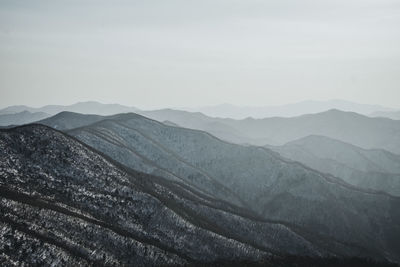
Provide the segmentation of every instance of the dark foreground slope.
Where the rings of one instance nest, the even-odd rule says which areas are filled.
[[[365,149],[327,137],[313,135],[297,140],[288,143],[282,146],[267,146],[286,158],[300,162],[312,168],[341,178],[351,184],[364,188],[377,190],[386,192],[393,195],[400,196],[400,156],[381,149]]]
[[[286,161],[270,150],[257,147],[242,146],[226,143],[204,132],[168,126],[135,114],[124,114],[67,132],[125,165],[146,172],[164,176],[172,181],[183,183],[210,196],[252,211],[265,219],[272,219],[302,228],[302,236],[309,238],[314,245],[328,249],[335,254],[347,254],[367,257],[382,258],[398,262],[400,253],[400,215],[397,211],[400,203],[399,198],[369,190],[360,189],[332,176],[322,174],[297,163]]]
[[[285,266],[298,260],[320,264],[325,262],[326,257],[345,257],[362,256],[358,248],[320,237],[298,226],[262,219],[250,212],[204,195],[177,182],[171,182],[164,179],[139,173],[121,166],[67,135],[41,125],[29,125],[0,132],[0,264],[5,265],[75,265],[160,265],[171,265],[260,262],[274,266]],[[327,245],[318,245],[318,240]]]

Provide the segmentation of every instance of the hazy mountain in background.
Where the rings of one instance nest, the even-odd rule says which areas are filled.
[[[77,128],[83,126],[85,126],[112,116],[105,116],[89,114],[82,114],[73,112],[63,111],[51,117],[38,121],[36,122],[41,124],[50,126],[55,129],[59,130],[63,130]]]
[[[395,120],[400,120],[400,111],[378,111],[370,114],[371,117],[382,117],[389,118]]]
[[[11,106],[0,110],[0,114],[9,114],[16,113],[24,111],[35,112],[43,112],[49,114],[54,115],[60,112],[65,111],[75,112],[85,114],[110,115],[114,114],[130,112],[135,112],[139,110],[134,107],[129,107],[117,104],[105,104],[93,101],[89,101],[87,102],[81,102],[74,104],[66,106],[60,105],[49,105],[38,108],[34,108],[26,106]]]
[[[393,211],[386,208],[395,205],[396,200],[382,196],[359,193],[361,201],[368,199],[358,220],[363,221],[365,216],[374,216],[374,230],[380,232],[381,238],[365,247],[352,243],[345,243],[319,235],[321,227],[309,232],[301,223],[287,224],[283,221],[265,220],[246,210],[203,194],[178,182],[172,182],[162,178],[143,174],[125,167],[72,138],[48,127],[37,125],[28,125],[0,132],[0,212],[0,235],[3,264],[71,265],[132,265],[136,266],[161,265],[220,265],[261,263],[270,266],[323,266],[331,262],[327,257],[339,257],[332,262],[339,265],[346,262],[343,258],[357,257],[399,261],[398,252],[392,247],[399,241],[386,239],[387,230],[396,237],[398,221]],[[382,215],[395,226],[381,229],[383,221]],[[348,260],[346,264],[357,263],[363,266],[372,262]],[[309,201],[319,203],[318,199],[309,198]],[[314,259],[319,265],[311,265]],[[326,210],[334,215],[335,210]],[[356,201],[354,205],[363,203]],[[363,237],[368,242],[369,237]]]
[[[167,121],[167,124],[205,131],[217,137],[232,143],[258,145],[282,145],[288,142],[311,135],[322,135],[365,148],[381,148],[394,153],[400,153],[400,133],[399,121],[377,118],[372,118],[354,113],[335,110],[289,118],[275,118],[253,119],[249,118],[241,120],[214,118],[205,115],[199,112],[191,112],[168,109],[150,111],[136,111],[138,113],[161,122]],[[133,108],[116,105],[101,104],[94,102],[86,102],[68,106],[47,106],[42,109],[50,113],[56,110],[85,110],[85,113],[96,114],[112,114],[121,110],[129,111]],[[67,125],[53,125],[58,129],[69,129],[104,119],[93,114],[89,122],[66,120]],[[29,122],[34,119],[20,121],[17,115],[5,116],[7,122],[1,125],[17,125]],[[9,108],[1,112],[17,111],[15,109]],[[14,106],[20,109],[27,109],[23,106]],[[30,114],[26,112],[20,114]],[[89,119],[84,116],[84,120]]]
[[[377,105],[360,104],[344,100],[314,101],[309,100],[296,103],[277,106],[251,107],[236,106],[229,104],[225,104],[213,106],[194,108],[179,108],[176,110],[183,110],[193,112],[200,112],[211,117],[242,119],[250,117],[255,118],[280,117],[290,117],[323,112],[331,109],[335,109],[354,112],[366,115],[373,115],[387,112],[389,116],[393,109]],[[11,114],[24,111],[35,112],[42,112],[54,115],[63,111],[67,111],[87,114],[108,115],[131,112],[138,112],[140,109],[117,104],[103,104],[92,100],[87,102],[81,102],[71,105],[66,106],[60,105],[49,105],[38,108],[31,107],[22,105],[10,106],[0,110],[0,114]]]
[[[176,124],[182,127],[205,131],[217,137],[229,142],[240,144],[257,144],[259,143],[263,145],[270,143],[270,140],[265,138],[257,139],[253,139],[240,130],[239,127],[232,126],[227,123],[229,119],[211,118],[199,112],[192,112],[169,109],[160,109],[162,110],[146,111],[137,112],[144,116],[161,122],[168,121]]]
[[[301,233],[316,246],[322,246],[329,250],[337,250],[340,255],[349,249],[358,255],[369,255],[377,258],[384,257],[398,261],[400,254],[400,244],[391,237],[400,235],[400,218],[394,210],[399,203],[400,199],[370,190],[363,190],[350,185],[339,179],[313,170],[298,163],[284,160],[274,152],[261,147],[241,146],[224,142],[204,132],[164,125],[136,114],[123,114],[66,132],[126,166],[159,176],[163,176],[171,181],[181,183],[211,197],[222,200],[252,211],[265,219],[272,219],[302,228]],[[335,244],[326,244],[327,240],[331,240]]]
[[[309,135],[320,135],[325,136],[345,142],[353,144],[366,149],[377,148],[381,148],[394,153],[400,154],[400,121],[393,120],[385,118],[372,118],[351,112],[345,112],[338,110],[330,110],[325,112],[314,114],[310,114],[289,118],[279,118],[279,117],[260,119],[255,119],[249,118],[241,120],[214,118],[208,117],[200,113],[194,113],[182,111],[170,110],[159,110],[140,113],[146,116],[161,121],[167,120],[184,127],[206,131],[220,138],[230,142],[245,144],[262,145],[282,145],[288,142],[305,137]]]
[[[41,112],[36,112],[32,113],[26,110],[21,112],[10,114],[0,114],[0,126],[16,125],[20,125],[34,122],[45,118],[51,116],[49,114]]]
[[[310,136],[290,142],[282,146],[269,146],[267,147],[277,152],[284,157],[300,162],[312,168],[341,178],[351,184],[365,188],[381,190],[394,195],[400,196],[400,156],[380,149],[368,150],[349,144],[323,136]]]
[[[13,105],[15,106],[11,106],[1,109],[0,111],[0,115],[7,114],[12,114],[19,113],[24,111],[28,111],[32,113],[33,112],[37,112],[34,108],[23,105]]]
[[[249,107],[237,106],[229,104],[225,104],[213,106],[194,108],[183,108],[183,110],[194,112],[200,112],[208,116],[215,117],[225,118],[242,119],[250,117],[255,118],[278,117],[290,117],[322,112],[332,109],[336,109],[344,111],[349,111],[367,115],[377,111],[392,111],[393,109],[377,105],[360,104],[344,100],[314,101],[308,100],[296,103],[277,106]]]

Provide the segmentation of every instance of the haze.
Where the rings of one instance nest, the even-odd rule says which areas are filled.
[[[229,1],[225,0],[183,1],[43,1],[0,1],[0,107],[18,104],[37,106],[49,104],[69,104],[80,101],[92,100],[136,106],[140,108],[181,107],[209,105],[224,103],[248,106],[277,105],[309,99],[317,100],[340,99],[395,107],[399,108],[400,90],[400,2],[392,0],[266,1]]]

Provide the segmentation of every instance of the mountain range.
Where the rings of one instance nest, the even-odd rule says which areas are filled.
[[[357,113],[374,117],[385,117],[395,119],[399,119],[398,110],[391,108],[375,105],[361,104],[343,100],[316,101],[309,100],[300,102],[278,106],[247,107],[241,106],[237,106],[230,104],[224,104],[213,106],[194,108],[175,108],[175,110],[180,110],[192,112],[199,112],[211,117],[238,119],[253,118],[259,119],[271,117],[293,117],[308,114],[313,114],[335,109]],[[121,113],[133,112],[137,113],[141,111],[134,107],[126,106],[118,104],[105,104],[93,101],[87,101],[65,106],[66,105],[49,105],[37,108],[21,105],[7,107],[0,110],[0,115],[18,113],[23,111],[36,112],[42,112],[47,114],[54,115],[63,111],[68,111],[86,114],[109,115]]]
[[[319,172],[297,162],[285,160],[276,153],[266,148],[250,146],[242,146],[222,141],[205,132],[165,125],[136,114],[129,113],[104,118],[94,123],[65,131],[69,135],[74,137],[127,167],[156,176],[161,176],[172,182],[178,182],[203,194],[249,211],[264,219],[272,220],[302,228],[302,234],[316,246],[324,248],[339,254],[348,253],[353,256],[369,256],[379,259],[383,258],[397,261],[399,244],[393,240],[393,236],[400,236],[400,217],[395,211],[400,199],[383,192],[356,187],[339,178]],[[74,123],[76,115],[82,122],[82,115],[64,112],[62,117],[67,117]],[[40,122],[52,127],[58,122],[53,118]]]
[[[334,110],[288,118],[244,119],[240,120],[209,117],[201,113],[166,109],[151,111],[141,111],[108,115],[86,114],[64,111],[35,123],[0,130],[0,194],[1,264],[22,263],[41,265],[201,265],[259,264],[273,266],[325,266],[334,261],[337,265],[360,266],[400,263],[400,214],[397,209],[400,205],[400,121],[383,118],[372,118],[357,113]]]
[[[128,112],[135,112],[139,110],[134,107],[130,107],[117,104],[105,104],[93,101],[89,101],[87,102],[80,102],[70,105],[48,105],[41,107],[37,108],[21,105],[14,106],[10,106],[0,110],[0,115],[5,114],[12,114],[21,112],[26,111],[33,113],[39,112],[54,115],[63,111],[67,111],[81,113],[86,114],[109,115]]]
[[[371,251],[353,244],[340,242],[319,236],[315,231],[309,232],[301,225],[263,219],[250,211],[201,193],[181,183],[141,173],[126,167],[70,136],[45,126],[37,125],[28,125],[0,131],[0,195],[2,255],[1,260],[3,264],[26,262],[37,265],[132,265],[136,266],[157,265],[205,265],[258,264],[272,266],[297,266],[301,263],[311,266],[322,266],[331,262],[330,257],[339,258],[332,262],[363,265],[374,263],[369,260],[351,260],[351,256],[370,256],[380,260],[388,259],[398,260],[387,247]],[[381,210],[380,214],[385,214],[396,220],[392,211],[385,212]],[[376,205],[381,201],[398,201],[382,196]],[[388,246],[396,244],[397,240],[389,240]],[[383,245],[381,241],[373,246]],[[375,220],[379,221],[379,213]],[[394,229],[378,229],[385,231]]]
[[[307,136],[307,137],[292,141],[282,146],[266,146],[277,152],[282,156],[289,159],[300,162],[316,170],[339,177],[351,184],[364,188],[380,190],[400,197],[400,156],[381,149],[363,149],[359,147],[323,136]]]
[[[249,118],[240,120],[216,118],[209,117],[201,113],[167,109],[148,111],[137,111],[138,114],[172,125],[205,131],[228,142],[263,146],[268,145],[281,145],[311,135],[321,135],[358,146],[367,149],[384,149],[393,153],[400,154],[400,121],[378,117],[373,118],[350,112],[345,112],[338,110],[331,110],[314,114],[308,114],[296,117],[286,118],[276,117],[272,118],[256,119]],[[107,105],[94,102],[73,105],[69,107],[57,106],[57,110],[70,109],[85,110],[84,114],[91,113],[92,122],[102,119],[99,114],[112,114],[121,110],[131,110],[132,108],[116,105]],[[0,115],[0,126],[25,124],[47,117],[49,113],[32,113],[28,111],[15,114]],[[74,128],[60,125],[54,125],[55,129]],[[75,124],[75,128],[79,126],[79,120]]]
[[[142,115],[160,121],[170,121],[182,127],[206,131],[213,135],[229,142],[264,146],[265,145],[282,145],[288,142],[311,135],[320,135],[328,137],[352,144],[366,149],[379,148],[395,153],[400,154],[400,121],[383,118],[373,118],[351,112],[345,112],[338,110],[330,110],[325,112],[314,114],[309,114],[296,117],[284,118],[277,117],[273,118],[255,119],[249,118],[241,120],[214,118],[203,115],[205,114],[166,109],[153,111],[141,112]]]
[[[19,125],[30,123],[40,120],[41,120],[50,116],[49,114],[42,112],[35,112],[33,113],[25,110],[17,113],[5,114],[0,114],[0,126]]]
[[[220,105],[195,108],[183,108],[183,110],[194,112],[200,112],[208,116],[213,117],[239,119],[244,119],[250,117],[257,119],[271,117],[292,117],[307,114],[318,113],[326,111],[331,109],[335,109],[359,113],[365,115],[369,115],[375,112],[391,112],[393,109],[377,105],[361,104],[343,100],[335,99],[337,100],[321,101],[314,101],[308,100],[300,102],[277,106],[267,106],[253,107],[237,106],[229,104],[224,104]]]

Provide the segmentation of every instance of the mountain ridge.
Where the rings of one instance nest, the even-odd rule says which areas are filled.
[[[146,135],[159,142],[191,163],[205,170],[209,174],[230,188],[247,203],[246,208],[251,208],[265,218],[281,221],[296,222],[309,227],[313,224],[315,229],[326,223],[323,218],[329,214],[317,216],[312,214],[314,209],[323,214],[329,209],[345,216],[336,222],[330,222],[331,226],[317,230],[320,234],[324,233],[333,238],[331,231],[335,230],[335,237],[345,242],[364,244],[365,238],[369,239],[375,237],[358,236],[369,227],[367,221],[372,219],[371,215],[364,214],[361,207],[372,201],[376,203],[368,208],[373,213],[379,218],[382,211],[391,207],[386,201],[395,203],[400,199],[383,192],[377,192],[373,190],[366,190],[350,185],[335,177],[318,172],[299,163],[286,162],[276,158],[275,152],[261,148],[246,146],[238,146],[232,143],[222,142],[206,133],[193,130],[167,126],[141,116],[129,114],[123,114],[124,123],[115,123],[111,120],[98,122],[88,127],[107,134],[133,148],[174,173],[183,167],[181,177],[185,178],[189,185],[197,184],[210,195],[241,206],[240,201],[236,202],[227,195],[220,195],[218,191],[212,191],[208,185],[203,183],[202,175],[193,180],[192,171],[177,161],[171,162],[172,157],[165,154],[146,140],[144,136],[135,134],[132,128],[145,131]],[[66,131],[88,144],[107,154],[123,164],[145,172],[149,172],[146,166],[142,169],[139,161],[116,146],[81,129]],[[340,220],[350,221],[353,226],[356,220],[359,230],[349,234],[343,234],[349,230],[339,229],[349,227],[341,225]],[[356,211],[350,211],[342,201],[350,197]],[[157,171],[150,170],[150,173],[163,176]],[[358,218],[353,217],[352,213],[359,213]],[[381,225],[386,225],[383,219],[379,219]],[[253,192],[253,196],[248,196],[245,192]],[[378,202],[379,211],[375,208]],[[246,169],[239,168],[246,165]],[[289,205],[282,207],[282,203]]]
[[[18,125],[30,123],[46,118],[51,116],[52,115],[42,112],[30,112],[25,110],[18,113],[8,114],[0,114],[0,126],[5,126]]]
[[[351,184],[365,188],[373,188],[399,196],[400,192],[398,188],[400,188],[400,156],[381,149],[365,149],[337,140],[323,136],[311,135],[304,138],[289,142],[282,146],[266,146],[270,149],[291,160],[298,161],[312,168],[341,178]]]
[[[54,115],[63,111],[69,111],[82,113],[86,114],[105,115],[109,115],[132,111],[138,111],[138,109],[134,107],[130,107],[117,104],[104,104],[99,102],[93,101],[87,101],[85,102],[79,102],[69,105],[48,105],[36,108],[31,107],[22,105],[18,106],[11,106],[4,108],[0,110],[0,114],[11,114],[24,111],[35,112],[43,112],[52,115]]]
[[[108,226],[107,223],[106,224],[100,221],[94,221],[87,217],[81,217],[86,215],[79,215],[70,210],[69,206],[67,205],[66,207],[64,203],[63,205],[60,206],[53,206],[53,204],[50,203],[46,204],[46,199],[54,199],[54,197],[52,195],[56,196],[56,203],[58,203],[59,201],[65,202],[65,200],[63,200],[66,197],[66,199],[70,199],[69,194],[63,194],[64,191],[58,191],[53,192],[53,194],[49,195],[46,197],[45,195],[43,195],[43,197],[40,197],[41,194],[48,194],[46,192],[47,189],[45,189],[46,187],[42,187],[39,185],[43,183],[41,181],[45,182],[45,183],[50,183],[51,187],[53,182],[52,181],[57,181],[58,178],[56,180],[48,179],[46,178],[46,176],[42,176],[42,178],[39,181],[36,181],[36,185],[34,186],[34,188],[37,188],[38,191],[35,190],[32,192],[40,192],[35,194],[36,198],[33,199],[25,195],[22,195],[20,193],[16,193],[16,191],[10,191],[10,189],[5,189],[2,184],[0,193],[2,195],[3,199],[9,199],[7,201],[11,201],[8,205],[12,205],[16,211],[20,212],[26,212],[28,210],[33,209],[33,208],[29,208],[30,205],[36,206],[40,204],[40,207],[45,208],[42,213],[48,214],[46,210],[53,210],[60,213],[64,214],[62,217],[68,216],[74,216],[80,218],[82,220],[87,221],[89,224],[88,226],[91,227],[90,224],[96,224],[99,225],[102,228],[110,228],[111,226]],[[63,153],[69,153],[70,155],[84,155],[82,153],[86,153],[85,150],[88,149],[88,151],[95,152],[96,151],[84,144],[84,143],[81,143],[79,141],[75,140],[73,142],[78,142],[84,149],[82,150],[79,148],[79,150],[76,151],[77,154],[74,151],[73,154],[70,154],[71,152],[62,152],[62,150],[60,155],[58,150],[54,150],[55,148],[54,146],[62,147],[64,143],[67,142],[69,148],[75,149],[75,146],[70,143],[71,137],[59,132],[54,134],[53,133],[49,133],[48,132],[53,132],[53,129],[47,128],[43,130],[44,126],[41,125],[26,125],[26,126],[21,126],[21,127],[14,129],[1,130],[0,133],[3,133],[1,136],[3,137],[0,139],[0,145],[4,145],[4,140],[10,140],[10,139],[4,139],[4,132],[14,134],[22,134],[24,136],[29,138],[24,138],[25,140],[30,140],[30,141],[25,141],[28,142],[28,148],[25,148],[21,151],[27,151],[22,153],[27,153],[31,146],[30,144],[31,142],[36,142],[35,139],[37,139],[39,142],[42,142],[48,140],[50,143],[47,143],[46,146],[49,146],[54,150],[54,153],[59,154],[60,156],[63,155]],[[100,249],[100,252],[96,252],[89,255],[89,254],[82,254],[84,259],[89,260],[89,262],[97,259],[97,261],[100,259],[98,258],[100,256],[103,255],[100,253],[101,251],[105,251],[103,253],[106,253],[106,260],[111,261],[112,262],[112,256],[115,252],[112,252],[113,250],[111,248],[107,248],[107,247]],[[130,228],[128,229],[127,226],[117,226],[120,224],[112,227],[112,231],[116,232],[116,233],[133,237],[133,235],[130,234],[130,231],[134,230]],[[11,184],[6,185],[7,188],[13,188],[12,190],[20,188],[22,189],[18,184],[19,182],[17,180],[10,180],[5,177],[11,177],[7,175],[11,175],[12,178],[14,172],[9,173],[4,177],[3,175],[3,179],[7,179],[2,181],[13,181]],[[133,170],[129,170],[134,172],[130,174],[128,173],[128,175],[133,175],[138,177],[143,176],[143,178],[135,181],[142,181],[145,182],[145,184],[153,180],[154,177],[152,178],[150,176],[136,173]],[[62,157],[55,157],[51,154],[46,155],[46,157],[49,157],[50,162],[48,160],[46,161],[46,165],[51,164],[51,162],[56,161],[64,162],[63,164],[66,164],[65,160],[62,159]],[[39,155],[40,153],[43,153],[41,151],[44,151],[42,149],[45,149],[46,147],[40,149],[41,151],[32,151],[33,154],[30,154],[29,158],[32,160],[34,156],[35,160],[39,160],[39,162],[44,162],[39,164],[44,164],[45,161],[42,161],[42,158],[36,158],[35,154]],[[159,197],[162,197],[163,195],[163,191],[158,191],[158,189],[155,192],[153,188],[154,186],[149,186],[146,187],[148,191],[150,189],[150,193],[154,195],[158,195]],[[109,191],[114,197],[121,196],[121,194],[126,194],[121,192],[123,190],[120,187],[118,187],[119,190],[115,191],[115,185],[112,191]],[[8,212],[5,218],[1,220],[3,223],[15,225],[14,220],[9,217]],[[65,171],[67,169],[63,168],[63,169],[59,169],[60,166],[49,165],[48,168],[52,168],[52,166],[57,168],[52,170],[52,174],[49,173],[50,176],[56,175],[55,177],[58,177],[56,169]],[[34,238],[38,238],[37,234],[35,232],[24,230],[25,228],[21,226],[15,228],[24,230],[23,232],[29,236],[33,234]],[[44,238],[44,242],[48,243],[49,241],[50,243],[53,242],[53,243],[57,241],[52,241],[53,239],[51,237],[44,238],[46,237],[47,233],[51,228],[48,228],[47,230],[44,231],[45,236],[41,237]],[[191,256],[187,257],[186,254],[182,254],[181,252],[179,252],[177,254],[180,257],[189,262],[193,262],[193,258],[191,258]],[[20,204],[15,203],[16,200],[18,202],[23,201],[26,207],[24,209],[20,210],[19,206]],[[64,247],[65,250],[65,245],[60,245],[60,244],[64,244],[63,242],[66,242],[63,238],[59,239],[58,247]],[[73,200],[75,204],[82,203],[78,205],[82,205],[83,204],[87,206],[87,204],[84,204],[84,202],[76,202],[77,200],[73,200],[74,199],[79,196],[77,194],[76,197],[71,198]],[[36,131],[41,134],[32,136],[30,132],[33,129],[32,131]],[[18,215],[20,220],[25,220],[23,218],[26,218],[24,216],[28,216],[28,214],[24,215]],[[139,240],[139,243],[147,239],[139,238],[139,237],[135,237],[136,240]],[[68,157],[68,161],[70,162],[75,159],[75,156]],[[29,167],[26,169],[26,171],[33,170],[33,169],[30,169],[29,164],[27,161],[28,165],[26,165],[23,168]],[[89,164],[87,166],[92,166],[96,168],[96,164],[92,164],[89,162],[86,163]],[[68,182],[72,184],[70,186],[76,182],[72,182],[77,181],[75,177],[73,181],[71,180]],[[92,180],[93,188],[97,188],[95,181]],[[62,224],[55,224],[54,227],[58,228],[61,227]],[[61,220],[61,217],[58,216],[54,217],[55,220]],[[51,170],[50,169],[43,169],[44,173],[46,173]],[[107,167],[110,172],[114,168],[110,165],[110,167]],[[164,248],[166,251],[170,251],[174,253],[173,250],[171,250],[169,248]],[[129,179],[122,183],[128,182],[128,184],[125,185],[128,186],[130,184]],[[121,249],[124,250],[125,245],[121,244]],[[125,263],[127,259],[122,257],[120,260],[123,260]],[[41,202],[33,202],[36,201],[37,197],[39,196],[39,201]],[[98,217],[98,215],[94,215],[93,213],[92,216],[95,216],[95,218],[101,219]],[[8,171],[4,168],[0,168],[1,171],[4,172],[4,170]],[[215,207],[215,204],[217,204],[213,201],[209,203],[213,203],[212,205]],[[4,211],[4,209],[8,211],[8,209],[2,206],[2,209]],[[164,201],[170,202],[171,200],[164,199]],[[52,139],[48,139],[47,135],[49,134],[49,138],[51,136]],[[82,232],[82,235],[87,235],[87,233]],[[129,171],[126,167],[120,166],[126,169],[127,171]],[[165,179],[161,179],[161,181],[166,182]],[[55,189],[60,190],[61,188],[56,187]],[[20,167],[12,170],[19,170]],[[28,178],[24,178],[26,181],[29,181]],[[200,204],[197,198],[196,203]],[[234,219],[231,223],[234,223],[236,219]],[[227,230],[228,235],[231,230]],[[19,254],[19,251],[17,251],[17,255],[23,255]],[[59,136],[61,134],[65,135],[62,137]],[[25,156],[23,156],[24,154],[21,154],[23,159]],[[33,219],[33,221],[37,221],[38,219]],[[92,167],[85,170],[90,170]],[[13,194],[16,194],[15,197],[13,197]],[[257,257],[252,260],[257,260]],[[125,204],[122,204],[123,202],[121,202],[123,207]],[[115,162],[116,164],[119,165],[119,163]],[[21,166],[21,165],[17,164],[17,166]],[[45,165],[39,165],[45,167]],[[33,175],[32,171],[30,175]],[[208,212],[208,216],[211,214]],[[51,224],[51,221],[47,222]],[[151,239],[148,239],[149,243]],[[265,246],[263,250],[265,250],[266,248]],[[132,258],[129,258],[129,260],[132,260]],[[151,258],[147,258],[148,261]],[[90,157],[91,159],[93,159],[93,157]],[[106,157],[105,160],[108,161]],[[156,180],[161,178],[156,178]],[[129,200],[124,200],[129,202]],[[66,246],[71,246],[66,244]],[[101,158],[104,158],[100,155]],[[184,208],[185,211],[187,208]],[[75,224],[72,224],[75,227]],[[268,260],[268,257],[265,259]],[[15,144],[11,146],[15,146]],[[72,164],[76,164],[72,162]],[[202,261],[205,259],[204,257]],[[178,263],[179,261],[174,263]],[[111,161],[112,164],[113,161]],[[24,169],[21,169],[21,171]],[[71,176],[71,178],[74,176]],[[151,182],[150,184],[154,182]],[[78,192],[72,194],[75,194]],[[51,201],[54,202],[54,200]],[[231,218],[231,221],[233,218]],[[5,200],[2,201],[4,202]],[[90,172],[88,174],[90,174]],[[82,207],[80,209],[82,209]],[[85,228],[87,228],[87,226]],[[68,259],[68,257],[66,259]]]
[[[396,154],[400,154],[400,121],[393,120],[386,118],[372,118],[353,112],[345,112],[333,109],[325,112],[314,114],[307,114],[296,117],[288,118],[282,118],[278,117],[258,119],[249,118],[241,120],[213,118],[204,115],[200,117],[189,112],[185,112],[162,110],[146,112],[141,112],[141,114],[159,121],[169,120],[177,124],[182,127],[191,128],[198,130],[204,130],[220,138],[234,143],[245,144],[249,144],[261,146],[267,145],[282,145],[286,143],[312,134],[317,135],[322,135],[368,149],[375,148],[381,148]],[[221,132],[210,128],[210,123],[226,125],[236,130],[240,137],[239,140],[232,137],[229,131]]]
[[[103,123],[108,121],[113,122],[117,119],[125,118],[129,119],[131,116],[150,121],[164,127],[180,128],[186,131],[204,134],[211,138],[228,145],[237,145],[235,144],[221,139],[205,131],[188,128],[183,128],[178,126],[162,124],[163,123],[136,113],[126,113],[103,117],[97,116],[94,122],[90,118],[93,115],[84,115],[72,112],[63,112],[52,117],[56,119],[59,116],[74,116],[89,118],[90,121],[83,122],[88,124],[84,125],[75,128],[69,129],[62,128],[58,130],[63,130],[73,138],[81,142],[83,142],[73,135],[74,132],[88,129],[89,128]],[[393,197],[397,197],[378,190],[359,188],[346,182],[340,178],[317,170],[312,168],[307,165],[297,161],[288,160],[279,156],[275,158],[287,164],[300,166],[309,170],[317,172],[326,180],[353,190],[357,190],[364,193],[373,194],[382,194]],[[47,125],[53,121],[50,118],[30,125],[44,125],[53,128],[52,125]],[[254,148],[264,150],[268,153],[275,152],[270,146],[262,147],[254,146]],[[301,139],[315,136],[316,137],[320,137],[336,141],[346,144],[347,143],[324,136],[311,135]],[[381,151],[391,155],[398,156],[382,149],[367,149],[359,148],[367,151],[372,150]],[[177,155],[175,157],[180,161],[187,162]],[[162,149],[167,149],[157,142],[156,143],[162,147]],[[136,129],[128,127],[130,130],[137,131]],[[297,140],[287,143],[289,144],[297,141]],[[357,146],[350,144],[353,147],[358,148]],[[146,135],[145,134],[138,132],[142,135]],[[105,155],[103,152],[98,152]]]
[[[243,119],[247,117],[259,118],[270,117],[289,117],[298,116],[303,114],[318,113],[331,109],[339,109],[345,111],[351,111],[363,114],[368,115],[374,112],[382,111],[387,112],[395,109],[384,107],[379,105],[361,104],[338,99],[332,99],[334,100],[323,101],[307,100],[288,104],[273,106],[241,106],[229,104],[227,103],[219,105],[194,108],[182,108],[183,110],[192,111],[199,111],[209,116],[213,117],[224,118]]]

